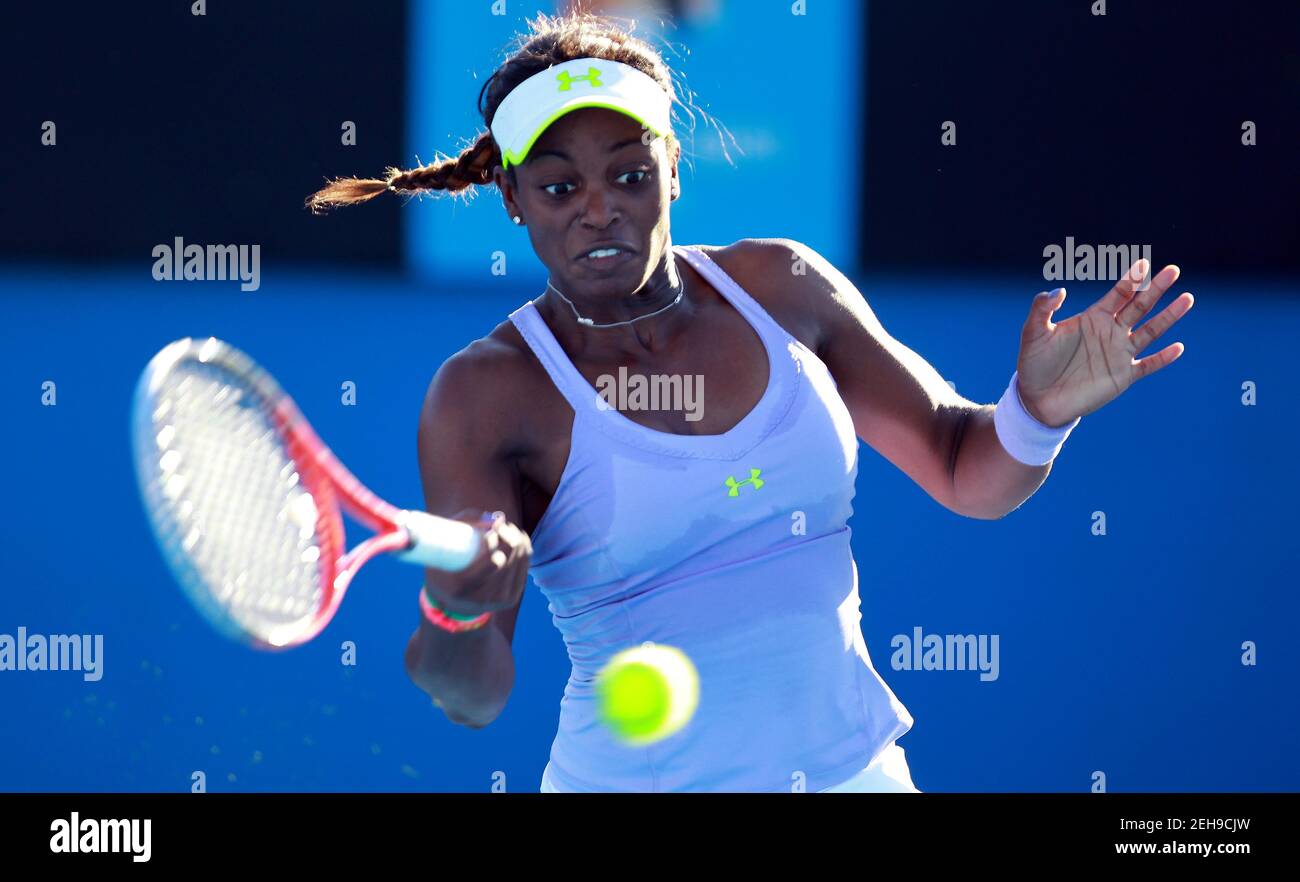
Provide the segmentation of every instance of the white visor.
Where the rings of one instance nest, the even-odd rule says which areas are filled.
[[[513,89],[501,103],[493,119],[491,132],[501,151],[504,168],[523,163],[534,143],[552,122],[565,114],[581,108],[600,107],[621,112],[637,120],[659,138],[670,131],[671,97],[653,78],[627,64],[595,58],[581,58],[555,65],[530,77]]]

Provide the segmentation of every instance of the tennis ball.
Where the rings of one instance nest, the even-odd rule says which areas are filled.
[[[690,720],[698,704],[699,686],[697,670],[687,655],[675,647],[647,642],[642,645],[618,652],[598,673],[594,685],[600,719],[627,746],[638,746],[653,743],[677,732]]]

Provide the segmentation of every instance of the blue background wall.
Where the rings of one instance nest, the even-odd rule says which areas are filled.
[[[837,264],[856,261],[859,201],[844,195],[860,192],[861,78],[856,72],[866,6],[857,0],[822,1],[816,15],[792,16],[787,2],[723,2],[707,25],[656,28],[646,34],[693,95],[678,95],[701,112],[693,130],[681,107],[675,130],[682,143],[682,196],[673,205],[673,240],[680,244],[725,244],[744,237],[785,236],[808,242]],[[429,163],[437,151],[454,156],[485,128],[476,103],[483,83],[501,60],[503,49],[525,20],[549,4],[506,4],[507,15],[492,15],[492,4],[466,4],[457,11],[458,27],[443,27],[438,4],[414,3],[410,30],[412,71],[407,153]],[[430,211],[409,212],[404,227],[407,265],[425,276],[480,272],[499,250],[509,266],[541,270],[524,231],[509,224],[498,191],[486,190],[466,204],[457,199]],[[781,54],[781,63],[747,64],[744,58],[766,46]]]

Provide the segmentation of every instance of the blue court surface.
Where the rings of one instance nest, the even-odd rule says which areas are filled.
[[[388,559],[366,567],[323,636],[286,654],[255,653],[215,635],[189,606],[154,547],[129,464],[128,407],[137,374],[156,350],[179,336],[217,335],[248,351],[275,375],[341,459],[378,494],[403,507],[422,505],[415,452],[416,417],[429,379],[443,360],[543,289],[541,276],[417,283],[395,275],[267,269],[260,290],[242,293],[235,282],[175,284],[151,280],[148,262],[114,270],[10,265],[1,278],[5,488],[0,633],[102,634],[102,678],[88,682],[80,672],[0,671],[0,790],[185,791],[200,770],[210,791],[484,791],[536,791],[554,733],[569,664],[542,597],[530,583],[515,636],[516,685],[503,716],[481,731],[454,726],[405,677],[402,655],[418,616],[419,571]],[[922,791],[1087,791],[1100,771],[1110,791],[1283,791],[1300,789],[1297,753],[1297,499],[1294,339],[1300,305],[1277,280],[1203,277],[1187,258],[1176,290],[1195,293],[1196,309],[1151,350],[1180,339],[1188,349],[1179,361],[1084,420],[1066,444],[1044,488],[1000,522],[965,519],[946,511],[873,450],[862,445],[853,530],[866,641],[876,667],[917,720],[901,742]],[[1041,279],[1022,277],[864,277],[855,279],[889,332],[925,357],[969,399],[994,403],[1014,371],[1020,326]],[[921,633],[997,636],[996,679],[974,671],[894,670],[892,639]],[[1059,316],[1070,316],[1104,293],[1105,283],[1074,283]],[[340,403],[346,381],[356,383],[356,406]],[[45,381],[55,382],[56,405],[41,404]],[[341,663],[346,640],[355,645],[356,665]],[[1093,535],[1096,512],[1105,512],[1106,535]],[[1247,383],[1258,389],[1254,407],[1241,401]],[[1256,664],[1243,664],[1244,644],[1254,644]],[[349,522],[351,543],[367,534]]]

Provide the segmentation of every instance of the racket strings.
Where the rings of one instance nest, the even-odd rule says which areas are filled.
[[[177,569],[185,571],[187,586],[212,614],[227,617],[236,628],[268,641],[278,630],[312,617],[322,604],[320,526],[323,520],[317,502],[275,427],[270,404],[247,380],[219,365],[189,360],[178,363],[157,385],[152,419],[155,435],[156,517],[165,548]]]

